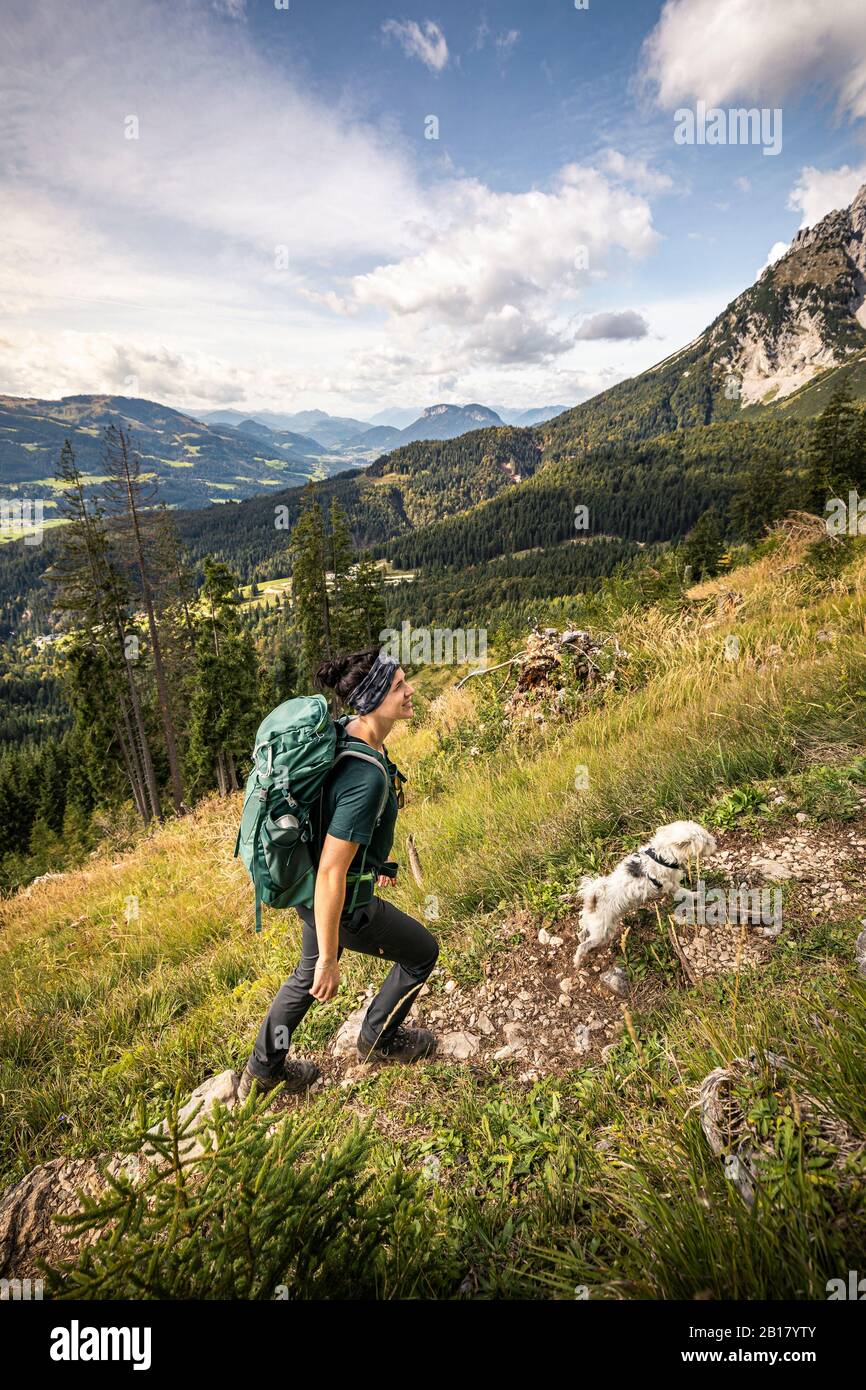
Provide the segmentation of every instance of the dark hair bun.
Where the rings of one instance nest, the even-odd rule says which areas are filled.
[[[329,660],[322,663],[315,672],[316,681],[320,684],[330,688],[335,688],[344,671],[344,659],[338,660]]]
[[[321,685],[334,690],[343,702],[347,702],[347,697],[350,693],[370,671],[379,653],[379,648],[376,647],[352,653],[321,663],[315,673],[316,681]]]

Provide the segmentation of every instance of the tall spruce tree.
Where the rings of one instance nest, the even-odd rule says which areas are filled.
[[[769,448],[759,447],[749,469],[731,500],[731,517],[738,533],[744,540],[756,540],[770,526],[786,513],[797,505],[796,482],[788,473],[778,453]]]
[[[342,651],[351,645],[353,621],[352,615],[353,597],[352,593],[353,543],[346,516],[335,496],[331,501],[329,520],[328,552],[332,577],[329,599],[331,640],[335,651]]]
[[[69,440],[63,445],[56,477],[64,485],[58,511],[67,523],[60,531],[60,555],[46,576],[55,586],[55,606],[73,618],[81,640],[89,643],[99,655],[94,667],[104,683],[92,696],[114,712],[114,742],[120,754],[135,803],[145,823],[153,816],[161,818],[159,794],[144,713],[133,662],[134,644],[127,642],[130,587],[113,554],[104,509],[98,501],[89,498]]]
[[[846,380],[834,390],[828,403],[813,425],[808,461],[808,507],[818,515],[824,516],[827,502],[834,497],[847,498],[848,490],[866,488],[866,414],[854,402],[850,386]]]
[[[344,602],[347,615],[345,644],[348,648],[361,649],[377,645],[386,622],[386,606],[384,576],[381,569],[372,559],[369,552],[364,552],[358,560],[344,588]]]
[[[317,664],[334,654],[332,639],[327,576],[329,549],[322,512],[312,483],[304,489],[301,514],[291,534],[290,548],[292,557],[292,603],[295,626],[300,636],[300,656],[303,679],[310,685]]]
[[[236,759],[249,757],[261,713],[259,702],[259,670],[255,648],[238,615],[238,580],[225,565],[206,556],[195,650],[195,668],[190,715],[188,767],[192,786],[201,789],[215,782],[223,797],[238,788]]]
[[[693,580],[714,576],[719,571],[719,563],[724,549],[718,519],[714,509],[710,508],[703,513],[685,539],[682,549],[682,560],[684,565],[690,566]]]

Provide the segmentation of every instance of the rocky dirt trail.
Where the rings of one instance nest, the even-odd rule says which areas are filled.
[[[539,926],[528,910],[518,911],[500,924],[498,932],[504,943],[519,937],[519,943],[492,953],[483,983],[463,989],[438,967],[413,1010],[409,1022],[430,1028],[439,1038],[435,1059],[479,1064],[506,1063],[521,1081],[530,1082],[605,1055],[629,1024],[631,1016],[659,1001],[670,988],[694,985],[710,975],[762,967],[787,934],[802,932],[827,913],[866,914],[866,807],[857,820],[846,825],[808,825],[794,819],[756,838],[744,831],[715,830],[720,848],[705,867],[708,880],[732,906],[732,895],[745,883],[750,891],[763,890],[764,920],[715,921],[709,886],[705,924],[677,924],[674,931],[685,962],[676,964],[674,978],[643,968],[635,979],[623,965],[619,944],[598,951],[577,971],[572,963],[578,936],[577,908],[549,929]],[[319,1086],[336,1083],[349,1085],[370,1072],[357,1062],[353,1043],[367,1004],[366,998],[343,1026],[329,1051],[313,1055],[324,1074]],[[645,963],[652,943],[668,941],[669,904],[660,904],[658,915],[651,909],[627,920],[626,957],[637,955]],[[742,895],[743,906],[755,900]]]

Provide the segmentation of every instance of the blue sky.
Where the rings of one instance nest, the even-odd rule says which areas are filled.
[[[803,226],[847,202],[866,177],[866,7],[861,0],[763,0],[592,0],[580,11],[571,0],[393,6],[361,0],[201,0],[35,0],[4,20],[6,47],[0,105],[2,228],[0,392],[42,396],[101,391],[147,396],[196,411],[219,407],[325,410],[367,417],[386,407],[421,407],[442,400],[522,407],[574,403],[666,356],[696,335]],[[738,107],[781,109],[781,151],[767,156],[759,144],[677,144],[675,113],[702,103],[725,112]]]

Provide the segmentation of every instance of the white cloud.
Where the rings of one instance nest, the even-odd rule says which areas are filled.
[[[415,254],[353,278],[350,296],[359,304],[379,308],[398,316],[430,312],[456,323],[472,321],[480,314],[500,309],[504,304],[527,305],[549,293],[576,292],[587,276],[575,263],[579,247],[585,247],[590,268],[599,268],[617,251],[638,258],[650,253],[657,241],[649,206],[642,198],[616,187],[591,167],[572,164],[561,169],[552,192],[534,190],[519,194],[496,193],[469,179],[449,190],[438,211],[439,227],[428,236],[428,244]]]
[[[439,25],[429,20],[420,25],[415,21],[399,21],[390,18],[382,24],[382,32],[397,39],[407,56],[418,59],[433,72],[442,71],[448,62],[448,49],[445,36]]]
[[[593,341],[602,340],[637,340],[649,335],[649,326],[643,315],[633,310],[612,312],[604,312],[593,315],[582,323],[576,335],[576,339]]]
[[[406,223],[423,215],[423,197],[407,157],[396,143],[351,108],[318,100],[273,67],[252,48],[249,30],[207,21],[206,13],[185,5],[174,10],[149,0],[119,7],[110,0],[68,0],[61,26],[51,0],[36,0],[4,20],[6,40],[19,77],[0,92],[0,157],[15,163],[19,184],[53,189],[55,197],[113,225],[115,241],[139,236],[151,261],[162,247],[183,237],[200,263],[216,254],[211,237],[246,246],[271,263],[276,245],[287,244],[292,264],[398,251],[412,243]],[[124,120],[131,113],[139,118],[139,139],[125,139]]]
[[[634,157],[627,157],[615,149],[607,149],[601,159],[601,167],[612,176],[630,184],[638,191],[648,194],[658,194],[670,190],[673,186],[673,180],[667,175],[651,169],[645,160]]]
[[[755,274],[757,280],[771,264],[772,265],[788,252],[789,248],[788,242],[778,241],[773,244],[763,265],[759,267]]]
[[[496,48],[500,56],[504,57],[508,55],[518,41],[521,33],[516,29],[512,29],[495,37],[495,42]]]
[[[467,333],[462,342],[463,361],[488,364],[502,364],[513,363],[522,365],[547,361],[568,351],[572,345],[572,339],[564,333],[555,329],[542,317],[520,311],[514,304],[504,304],[501,309],[489,313]]]
[[[418,352],[425,340],[451,360],[469,366],[474,354],[505,363],[517,360],[522,350],[530,361],[566,352],[575,340],[560,312],[561,301],[574,298],[611,263],[644,258],[658,242],[647,202],[590,167],[573,164],[561,168],[550,191],[534,190],[518,194],[495,193],[476,181],[464,180],[441,189],[433,202],[423,245],[417,252],[351,278],[342,299],[327,296],[329,306],[353,315],[376,310],[389,316],[393,331],[403,331]]]
[[[233,19],[240,19],[246,17],[246,0],[211,0],[212,6],[217,13],[222,13]]]
[[[742,193],[749,193],[752,189],[752,184],[750,179],[745,176],[735,178],[735,185]]]
[[[812,166],[805,166],[789,196],[787,204],[789,208],[802,214],[801,227],[812,226],[833,210],[847,207],[866,180],[866,163],[852,168],[848,164],[833,170],[819,170]]]
[[[856,117],[866,116],[866,7],[861,0],[762,0],[667,0],[659,20],[645,44],[643,78],[656,89],[658,104],[665,109],[700,99],[717,106],[742,98],[750,105],[777,105],[789,95],[797,96],[817,82],[832,92],[840,112]]]

